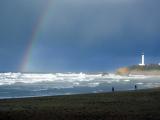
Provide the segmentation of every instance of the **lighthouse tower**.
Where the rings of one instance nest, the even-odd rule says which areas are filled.
[[[145,66],[145,62],[143,61],[145,61],[144,54],[143,52],[141,56],[142,57],[141,62],[139,65],[140,66]]]

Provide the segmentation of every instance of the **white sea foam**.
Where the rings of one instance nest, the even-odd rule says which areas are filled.
[[[100,83],[96,82],[97,83],[89,83],[88,86],[90,87],[94,87],[99,86]]]
[[[131,80],[124,80],[125,82],[129,82]]]
[[[105,82],[105,83],[122,82],[120,81],[129,82],[132,80],[141,80],[149,78],[149,76],[137,76],[133,75],[127,76],[123,76],[112,74],[103,75],[101,74],[94,74],[76,73],[55,73],[43,74],[39,74],[31,73],[33,74],[25,73],[0,73],[0,86],[5,85],[23,84],[30,84],[45,83],[49,83],[53,85],[51,86],[66,87],[83,86],[95,87],[100,85],[100,84]]]
[[[114,86],[116,91],[125,90],[133,90],[134,86],[137,85],[139,90],[140,89],[147,88],[160,87],[160,77],[158,76],[139,76],[135,75],[123,76],[112,74],[96,74],[76,73],[57,73],[39,74],[31,73],[33,74],[25,73],[0,73],[0,99],[5,98],[11,98],[35,96],[40,96],[61,95],[77,94],[84,93],[93,93],[111,91],[111,87]]]
[[[139,82],[135,84],[139,85],[143,85],[145,83]]]

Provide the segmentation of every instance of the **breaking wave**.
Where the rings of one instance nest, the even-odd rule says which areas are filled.
[[[0,99],[9,98],[16,98],[41,96],[63,95],[77,94],[86,93],[91,93],[106,92],[111,91],[111,87],[114,86],[116,91],[127,90],[134,90],[134,85],[137,85],[139,90],[140,89],[147,88],[160,87],[160,77],[152,76],[142,76],[144,75],[139,76],[133,75],[127,76],[123,76],[112,74],[105,74],[101,73],[97,74],[75,73],[50,73],[46,74],[26,73],[0,73]]]
[[[113,82],[117,82],[121,80],[126,82],[131,80],[132,79],[144,79],[149,77],[143,76],[121,76],[113,74],[109,74],[105,75],[101,74],[94,74],[76,73],[59,73],[41,74],[37,74],[31,73],[33,74],[25,73],[0,73],[0,85],[9,85],[18,84],[22,83],[27,84],[41,83],[46,82],[73,82],[74,85],[77,86],[79,85],[79,82],[83,82],[98,81],[96,82],[90,83],[90,86],[94,86],[99,85],[99,82],[109,82],[107,83]]]

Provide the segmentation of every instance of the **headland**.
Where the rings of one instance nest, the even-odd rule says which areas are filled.
[[[116,70],[116,73],[120,75],[152,75],[152,76],[156,75],[160,76],[160,65],[156,64],[147,64],[143,66],[135,65],[130,66],[126,67],[123,67]]]

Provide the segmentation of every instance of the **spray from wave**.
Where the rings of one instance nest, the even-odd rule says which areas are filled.
[[[79,73],[50,73],[46,74],[26,73],[0,73],[0,98],[10,98],[21,97],[38,96],[59,95],[78,94],[85,93],[89,93],[106,92],[111,91],[111,87],[114,86],[116,91],[125,90],[133,90],[135,84],[137,85],[139,89],[155,87],[159,87],[160,85],[159,77],[151,76],[136,76],[132,75],[128,76],[123,76],[112,74],[107,74],[99,73],[95,74]]]
[[[109,74],[105,75],[101,74],[94,74],[76,73],[64,73],[44,74],[40,74],[18,73],[0,73],[0,85],[10,85],[23,83],[26,84],[30,84],[46,82],[72,82],[78,85],[78,82],[88,82],[86,81],[94,82],[92,81],[102,82],[102,81],[104,82],[119,81],[119,80],[130,81],[129,79],[142,79],[149,78],[146,76],[121,76],[113,74]]]

